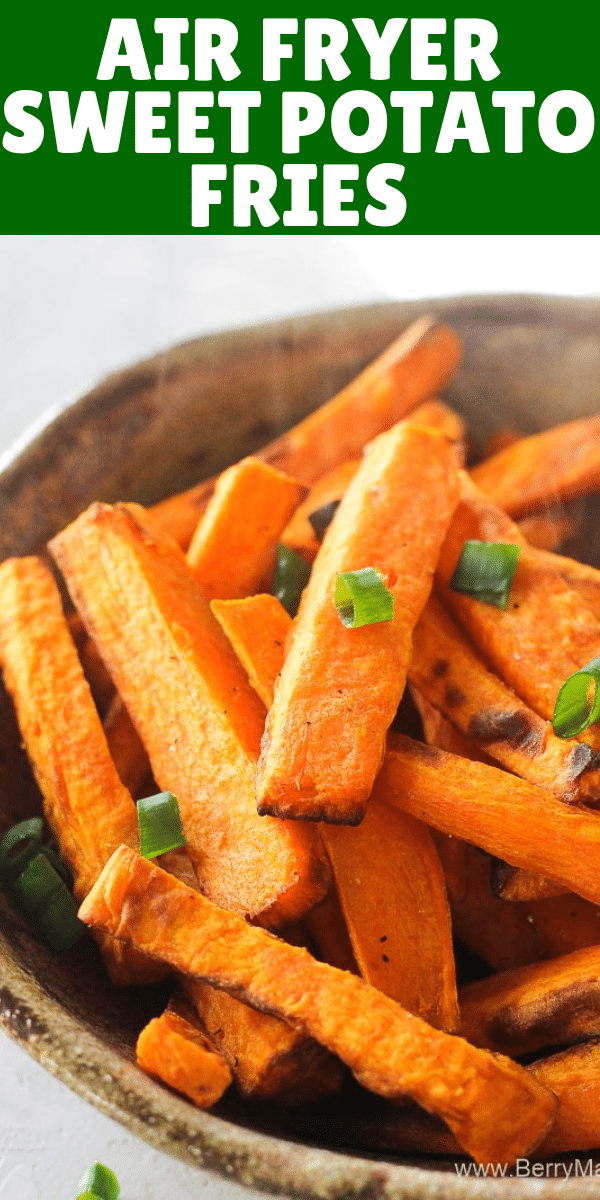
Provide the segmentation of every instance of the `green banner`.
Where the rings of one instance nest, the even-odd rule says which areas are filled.
[[[598,5],[558,9],[507,0],[502,4],[480,3],[459,9],[443,4],[398,17],[394,6],[377,1],[366,16],[350,17],[346,5],[252,6],[237,3],[206,9],[129,7],[123,11],[105,3],[13,6],[3,19],[2,72],[3,233],[360,234],[595,234],[599,229],[595,116],[598,103],[597,49],[600,21]]]

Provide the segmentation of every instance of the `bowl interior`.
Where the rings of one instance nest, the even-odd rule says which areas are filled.
[[[446,393],[450,403],[465,415],[476,443],[507,427],[526,433],[599,409],[600,302],[529,297],[471,297],[432,303],[390,304],[308,316],[208,337],[181,346],[111,377],[60,416],[6,469],[0,480],[0,557],[44,551],[46,540],[93,500],[134,499],[150,503],[206,477],[276,436],[338,390],[420,313],[429,311],[452,324],[466,343],[463,363]],[[378,1101],[359,1117],[352,1088],[340,1103],[299,1111],[225,1100],[209,1114],[202,1113],[138,1072],[132,1051],[137,1033],[165,998],[159,990],[114,992],[106,983],[93,944],[81,944],[59,961],[46,952],[0,893],[0,1020],[5,1030],[76,1091],[159,1148],[265,1190],[305,1195],[465,1196],[468,1182],[455,1177],[452,1163],[417,1160],[412,1163],[380,1148],[382,1111]],[[11,706],[4,692],[0,692],[1,827],[39,809],[39,796],[24,756]],[[537,1195],[537,1184],[523,1180],[479,1180],[476,1195]],[[587,1179],[560,1183],[562,1196],[587,1194]]]

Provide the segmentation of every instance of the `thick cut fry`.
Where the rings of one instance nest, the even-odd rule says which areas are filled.
[[[564,805],[550,794],[523,780],[481,763],[465,760],[394,733],[389,736],[387,755],[374,787],[374,795],[444,832],[474,843],[493,855],[533,872],[538,871],[594,903],[600,903],[600,816],[586,809]]]
[[[515,1056],[532,1052],[546,1046],[567,1045],[600,1033],[600,946],[593,946],[549,961],[520,967],[467,985],[459,993],[463,1035],[475,1045]]]
[[[538,1149],[539,1156],[549,1156],[564,1152],[593,1149],[600,1145],[600,1042],[596,1041],[587,1044],[579,1045],[531,1064],[528,1069],[537,1080],[552,1091],[559,1098],[559,1107],[555,1121]]]
[[[436,598],[431,596],[415,628],[413,636],[413,656],[409,671],[409,682],[466,736],[474,740],[477,746],[512,772],[570,801],[580,797],[582,746],[573,739],[560,739],[555,736],[550,725],[516,697],[497,676],[491,672]],[[600,772],[596,772],[596,788],[600,793]]]
[[[121,780],[132,796],[139,798],[143,793],[143,786],[150,777],[150,764],[143,744],[120,697],[116,693],[103,722],[105,733],[111,756]]]
[[[184,1016],[168,1007],[159,1018],[152,1019],[139,1035],[136,1047],[137,1061],[144,1071],[156,1076],[173,1089],[184,1094],[202,1109],[207,1109],[217,1102],[231,1082],[232,1076],[229,1066],[190,1014]]]
[[[474,480],[485,494],[515,518],[560,500],[576,497],[600,487],[600,414],[553,427],[535,436],[520,439],[478,465],[471,472]]]
[[[187,555],[188,562],[208,598],[238,599],[252,594],[271,583],[279,538],[292,513],[306,494],[306,488],[300,483],[256,458],[248,457],[227,470],[218,478],[213,495],[194,533]]]
[[[555,1098],[510,1060],[488,1055],[460,1039],[435,1030],[353,975],[314,960],[304,949],[289,945],[227,913],[124,846],[115,854],[79,913],[82,920],[167,960],[178,969],[228,990],[310,1034],[344,1060],[364,1086],[389,1098],[409,1094],[427,1109],[443,1116],[465,1149],[479,1160],[497,1159],[510,1161],[538,1143],[555,1115]]]
[[[231,996],[197,979],[183,980],[184,991],[234,1075],[237,1088],[242,1096],[260,1099],[275,1098],[280,1103],[288,1105],[302,1104],[335,1094],[340,1090],[344,1074],[342,1064],[315,1040],[292,1028],[282,1020],[265,1012],[259,1012]]]
[[[302,598],[292,640],[267,719],[257,777],[258,809],[263,814],[358,825],[384,752],[385,735],[402,696],[411,649],[411,632],[428,597],[438,551],[456,500],[454,450],[439,432],[402,422],[371,444],[361,467],[349,487],[326,534]],[[381,571],[394,598],[394,619],[352,630],[343,626],[333,602],[337,574],[370,566]]]
[[[540,552],[529,547],[510,518],[482,495],[463,472],[461,476],[462,494],[440,553],[438,568],[438,584],[443,601],[459,619],[487,661],[501,678],[538,714],[549,721],[552,717],[558,692],[566,679],[597,655],[600,644],[600,623],[577,592],[568,587],[560,575],[540,566]],[[512,543],[520,546],[520,555],[506,612],[464,594],[453,591],[448,586],[466,539]],[[581,737],[581,791],[593,797],[599,793],[596,779],[587,782],[584,775],[599,768],[598,756],[586,747],[600,748],[600,728],[591,726]]]
[[[314,484],[306,498],[299,506],[281,535],[281,541],[310,562],[314,560],[320,544],[309,520],[310,515],[319,509],[341,499],[362,461],[358,457],[344,462],[322,477]],[[437,428],[452,442],[461,443],[465,435],[465,425],[461,417],[441,401],[435,399],[426,401],[413,410],[410,417],[412,422]]]
[[[436,324],[431,318],[423,317],[411,324],[397,340],[340,393],[262,451],[258,456],[271,465],[309,485],[347,459],[361,455],[364,444],[398,421],[419,403],[440,390],[450,378],[460,359],[461,347],[458,337],[448,326]],[[210,480],[154,506],[152,512],[163,531],[173,537],[185,548],[189,543],[195,528],[213,490],[215,480]]]
[[[103,729],[64,616],[59,593],[50,571],[38,558],[7,559],[0,568],[0,657],[6,685],[14,703],[21,733],[43,798],[45,815],[63,857],[72,870],[74,894],[80,901],[88,892],[113,850],[122,842],[138,845],[137,811],[112,762]],[[106,965],[115,984],[147,983],[165,976],[156,965],[105,937],[100,940]]]
[[[321,830],[330,860],[347,929],[362,977],[435,1026],[454,1032],[458,1027],[455,974],[449,911],[442,870],[427,827],[374,801],[368,807],[365,818],[357,829],[325,826]],[[244,622],[243,601],[237,602],[246,668],[251,679],[262,669],[266,700],[270,703],[275,678],[283,663],[283,644],[291,619],[278,603],[265,608],[262,622]],[[271,645],[274,639],[279,642],[278,661],[272,661],[270,679],[264,670],[262,644]],[[343,954],[347,939],[342,935],[332,949],[334,957]],[[346,962],[335,961],[329,941],[325,961],[346,967]]]
[[[459,1027],[450,916],[442,869],[429,831],[424,824],[395,811],[375,797],[369,805],[364,819],[357,829],[329,826],[322,830],[352,945],[362,978],[434,1026],[454,1033]]]
[[[241,600],[215,600],[211,602],[211,609],[228,638],[248,677],[250,683],[268,709],[272,705],[275,679],[282,668],[285,655],[285,643],[292,623],[291,618],[277,598],[269,594],[258,594]]]
[[[121,695],[145,745],[159,788],[173,791],[179,801],[189,851],[201,889],[224,904],[276,928],[292,922],[321,899],[328,885],[328,870],[315,828],[259,819],[254,805],[254,769],[265,713],[210,609],[209,604],[177,547],[158,541],[141,523],[144,510],[94,505],[53,541],[52,548],[91,635],[98,643]]]

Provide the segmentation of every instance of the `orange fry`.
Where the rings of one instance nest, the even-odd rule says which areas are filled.
[[[138,1063],[146,1072],[156,1076],[173,1089],[186,1095],[198,1108],[209,1109],[222,1095],[231,1082],[232,1076],[229,1067],[196,1022],[191,1014],[184,1016],[168,1007],[159,1018],[154,1018],[144,1028],[137,1039],[136,1054]]]
[[[520,967],[467,985],[460,990],[460,1000],[463,1035],[475,1045],[515,1056],[532,1052],[546,1046],[566,1045],[600,1034],[600,947],[592,946],[549,961]]]
[[[414,322],[393,343],[341,392],[263,450],[258,456],[271,465],[309,485],[345,460],[360,455],[364,444],[395,423],[419,403],[442,388],[455,370],[462,353],[458,336],[449,327],[425,317]],[[213,479],[157,504],[151,512],[164,531],[186,548],[214,487]]]
[[[391,723],[403,691],[411,650],[411,632],[428,596],[438,551],[456,500],[454,450],[439,432],[403,421],[372,443],[326,534],[302,598],[292,640],[267,719],[257,777],[257,804],[261,814],[358,825],[384,752],[385,732]],[[337,574],[370,566],[381,572],[394,598],[394,619],[350,630],[342,624],[333,602]]]
[[[477,1159],[511,1161],[538,1143],[549,1127],[555,1111],[555,1099],[514,1062],[474,1048],[462,1039],[436,1030],[357,977],[315,960],[302,948],[289,945],[216,906],[125,846],[118,849],[79,912],[82,920],[167,960],[178,970],[206,980],[305,1030],[344,1060],[365,1087],[391,1098],[407,1094],[445,1119],[465,1149]]]
[[[537,435],[520,439],[476,466],[471,473],[474,481],[488,497],[514,517],[518,517],[557,501],[572,498],[597,489],[600,485],[600,413],[556,426]]]
[[[476,844],[488,852],[528,871],[540,872],[594,903],[600,903],[600,815],[583,808],[563,804],[549,793],[525,781],[489,766],[457,757],[394,733],[390,735],[384,764],[375,784],[374,795],[444,832]]]
[[[178,547],[158,540],[145,525],[143,509],[94,505],[53,541],[52,548],[90,633],[99,646],[146,748],[158,786],[178,797],[189,852],[202,889],[225,905],[275,927],[291,923],[322,897],[328,885],[328,870],[315,828],[261,820],[255,810],[254,775],[265,710],[253,690]]]
[[[209,503],[195,530],[187,555],[188,562],[208,598],[231,599],[249,596],[271,583],[279,537],[294,510],[305,495],[307,490],[302,484],[256,458],[248,457],[231,467],[220,475]]]

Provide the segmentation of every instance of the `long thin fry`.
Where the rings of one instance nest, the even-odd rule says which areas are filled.
[[[466,637],[445,611],[437,598],[431,595],[413,633],[413,656],[409,671],[409,682],[466,736],[474,740],[477,746],[512,772],[569,800],[578,799],[581,792],[581,745],[573,739],[559,739],[554,735],[550,724],[516,697],[496,675],[489,671]],[[600,794],[600,772],[596,770],[594,785]],[[591,774],[586,771],[586,785],[589,790],[592,784]]]
[[[239,600],[213,600],[210,607],[233,647],[237,656],[248,675],[249,681],[268,710],[272,704],[275,680],[283,665],[286,639],[292,623],[289,615],[277,598],[270,594],[261,593]]]
[[[511,1060],[489,1056],[460,1039],[437,1031],[358,978],[315,960],[302,948],[290,946],[218,908],[124,846],[117,851],[79,912],[82,920],[166,958],[179,970],[203,978],[304,1029],[341,1057],[366,1087],[386,1096],[410,1095],[425,1107],[443,1116],[462,1144],[477,1160],[512,1160],[539,1142],[554,1116],[555,1099]]]
[[[561,499],[569,499],[597,489],[600,485],[600,413],[564,424],[530,437],[520,439],[478,465],[472,471],[473,479],[485,494],[515,518]]]
[[[123,841],[137,846],[138,835],[136,807],[119,778],[65,618],[58,590],[49,569],[38,558],[7,559],[0,568],[0,659],[7,688],[15,704],[20,730],[43,798],[45,815],[62,855],[72,869],[74,894],[80,900],[86,895],[112,852]],[[165,975],[154,964],[105,937],[101,942],[106,965],[115,984],[148,983]]]
[[[343,461],[359,455],[365,443],[398,421],[420,402],[437,393],[450,378],[461,356],[460,342],[454,331],[428,317],[423,317],[411,324],[390,347],[334,398],[263,450],[258,456],[271,465],[309,485]],[[214,480],[210,480],[154,506],[152,513],[163,530],[186,548],[214,487]]]
[[[600,947],[594,946],[545,962],[524,966],[466,985],[459,993],[463,1035],[475,1045],[515,1056],[532,1052],[546,1046],[566,1045],[600,1034]]]
[[[567,806],[536,786],[481,763],[472,762],[419,743],[399,734],[391,734],[382,770],[377,778],[374,795],[444,832],[471,842],[515,865],[549,877],[596,904],[600,903],[600,816],[583,808]]]
[[[257,777],[257,799],[260,813],[349,824],[359,824],[383,753],[385,736],[403,692],[410,655],[412,630],[429,594],[437,553],[456,500],[453,449],[439,432],[406,422],[400,423],[372,443],[327,532],[302,600],[292,640],[268,715]],[[337,574],[370,566],[381,572],[394,598],[394,619],[349,630],[340,621],[333,599]]]
[[[202,890],[227,905],[277,928],[297,919],[324,895],[328,881],[328,870],[315,828],[261,820],[255,812],[254,771],[265,713],[211,611],[208,603],[178,548],[159,540],[145,527],[143,510],[94,505],[53,541],[52,548],[89,630],[99,646],[147,750],[157,784],[178,797],[190,855]]]
[[[441,597],[465,627],[481,652],[497,673],[534,711],[547,720],[551,720],[559,690],[566,679],[597,655],[600,647],[600,624],[579,594],[568,586],[558,573],[540,569],[540,552],[529,547],[510,518],[485,497],[463,473],[461,477],[462,494],[440,553],[437,581]],[[449,582],[467,539],[518,544],[520,555],[506,611],[482,603],[473,597],[450,589]],[[600,749],[600,731],[592,725],[581,737],[581,790],[585,794],[587,772],[598,768],[598,758],[587,748]],[[592,797],[599,792],[594,779],[589,788]]]

